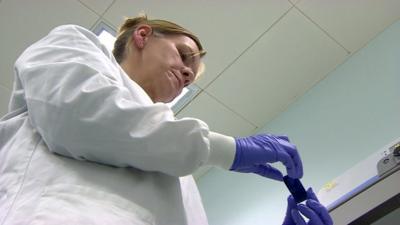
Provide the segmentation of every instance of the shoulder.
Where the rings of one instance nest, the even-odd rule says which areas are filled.
[[[69,41],[70,46],[71,45],[79,43],[82,43],[82,41],[92,43],[97,46],[102,46],[102,45],[97,36],[91,31],[81,26],[77,25],[67,24],[69,25],[63,25],[56,27],[50,31],[48,35],[47,34],[48,39],[62,41]]]
[[[69,24],[55,27],[49,33],[26,49],[21,56],[27,59],[40,58],[49,61],[65,61],[80,58],[85,61],[92,57],[100,58],[104,57],[109,60],[111,58],[111,54],[100,41],[96,35],[91,31],[81,26]]]
[[[23,68],[29,65],[51,65],[72,64],[77,67],[91,67],[91,68],[106,74],[115,74],[118,69],[118,66],[112,55],[93,32],[81,26],[69,24],[55,27],[45,36],[27,48],[20,56],[15,63],[15,67]]]
[[[109,59],[113,58],[112,53],[107,48],[100,40],[97,35],[90,30],[84,27],[77,25],[70,24],[66,25],[62,25],[54,28],[48,35],[50,39],[54,39],[59,40],[70,46],[87,50],[98,51],[102,52]]]
[[[66,24],[68,25],[64,25],[58,26],[53,29],[49,32],[49,35],[54,35],[71,36],[75,36],[80,37],[78,36],[85,37],[91,39],[98,40],[97,36],[91,31],[84,27],[78,25],[70,24]]]

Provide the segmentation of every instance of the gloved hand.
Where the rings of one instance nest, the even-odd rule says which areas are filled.
[[[298,206],[291,195],[288,198],[288,205],[285,218],[283,224],[284,225],[333,225],[333,222],[327,210],[324,206],[320,204],[316,196],[310,187],[307,191],[308,200],[306,201],[306,205],[300,203]],[[299,212],[299,211],[305,216],[309,219],[308,223],[304,221]]]
[[[242,138],[235,138],[236,144],[236,151],[235,158],[230,170],[238,172],[249,173],[254,173],[262,176],[280,181],[284,180],[281,172],[277,169],[268,164],[269,163],[280,162],[284,164],[286,168],[288,176],[294,178],[301,178],[303,174],[302,162],[295,146],[289,142],[288,136],[277,136],[265,134],[258,135]]]

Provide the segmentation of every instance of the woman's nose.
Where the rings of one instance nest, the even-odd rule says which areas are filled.
[[[185,67],[183,67],[181,72],[183,76],[184,82],[184,86],[188,86],[190,84],[194,81],[195,76],[191,68]]]

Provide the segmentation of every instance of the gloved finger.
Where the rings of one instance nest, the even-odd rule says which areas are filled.
[[[294,162],[294,168],[296,175],[295,179],[296,178],[300,179],[303,175],[303,168],[301,158],[296,146],[290,143],[285,143],[287,144],[282,144],[284,147],[286,151],[290,156],[291,157],[293,162]]]
[[[328,225],[332,225],[333,223],[331,216],[329,214],[328,210],[322,205],[318,202],[314,200],[307,200],[306,203],[306,205],[314,211],[324,223],[322,224]]]
[[[293,169],[295,173],[296,178],[299,179],[303,177],[303,168],[301,159],[299,154],[297,150],[291,151],[289,149],[288,153],[291,157],[294,163],[294,169]]]
[[[285,217],[283,223],[283,225],[294,225],[294,221],[293,221],[291,213],[292,209],[297,209],[297,205],[292,195],[289,195],[287,199],[287,205]]]
[[[297,209],[297,205],[295,201],[293,196],[291,195],[289,195],[287,199],[288,209]]]
[[[235,170],[236,172],[247,173],[253,173],[255,169],[254,170],[254,166],[250,166],[246,167],[242,167],[239,169]]]
[[[307,195],[308,199],[311,199],[316,201],[319,202],[319,201],[312,188],[311,187],[307,189]]]
[[[265,177],[275,180],[279,181],[283,181],[283,174],[277,169],[269,165],[257,165],[253,167],[254,169],[254,173],[259,175]]]
[[[292,209],[291,212],[292,218],[296,225],[307,225],[307,224],[303,218],[301,216],[298,210],[296,209]]]
[[[299,204],[298,206],[298,210],[305,216],[309,219],[311,224],[321,224],[325,225],[322,221],[318,214],[308,207],[303,204]]]
[[[289,136],[283,135],[280,135],[276,136],[277,138],[282,139],[288,142],[290,142],[289,138],[287,137]]]
[[[280,161],[286,166],[289,177],[294,178],[300,179],[303,175],[303,168],[301,159],[296,147],[296,146],[291,143],[281,139],[277,138],[276,141],[278,142],[275,147],[282,150],[283,151],[278,151],[278,161]]]
[[[291,156],[286,152],[279,152],[278,155],[278,161],[280,161],[286,168],[287,173],[289,177],[294,178],[300,178],[298,175],[300,174],[295,170],[297,170],[294,162]]]

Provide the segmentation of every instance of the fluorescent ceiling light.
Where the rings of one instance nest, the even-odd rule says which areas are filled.
[[[182,90],[182,93],[171,102],[166,104],[176,113],[177,113],[187,104],[195,97],[200,90],[200,88],[195,85],[192,84]],[[111,26],[109,26],[103,22],[100,22],[94,29],[93,31],[98,37],[101,43],[103,43],[108,50],[112,51],[115,40],[116,32]]]

